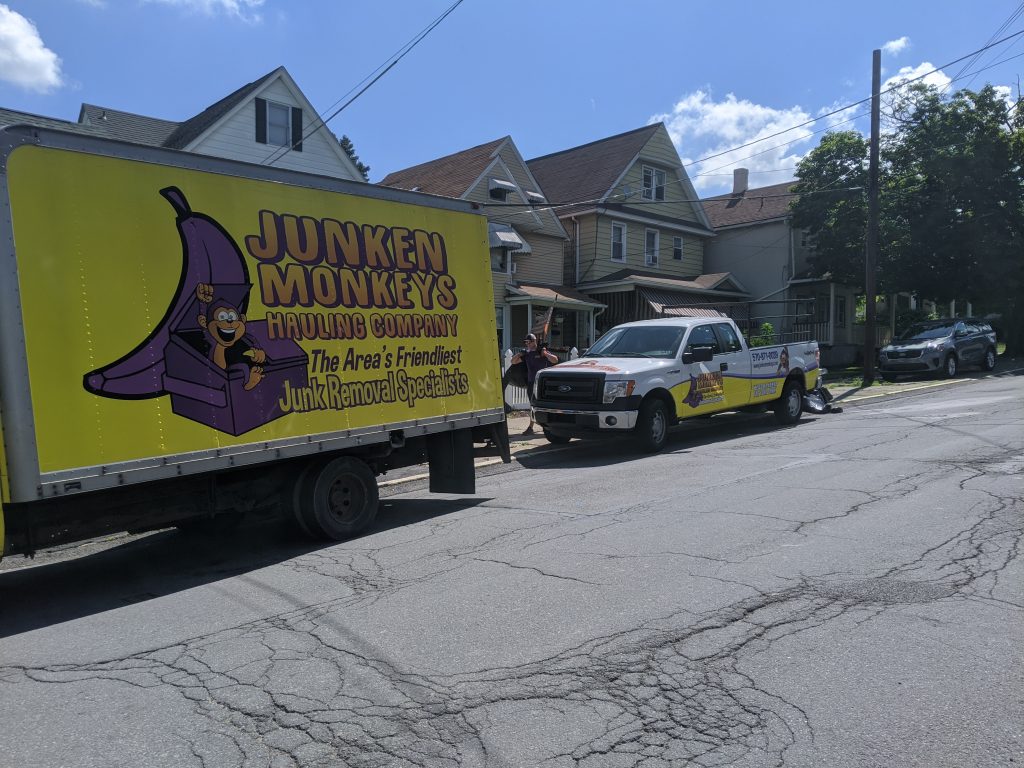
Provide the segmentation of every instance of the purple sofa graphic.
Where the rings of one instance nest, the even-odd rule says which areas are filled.
[[[307,354],[291,339],[270,339],[265,320],[247,320],[246,314],[251,286],[244,257],[232,238],[213,218],[192,211],[180,189],[169,187],[159,191],[175,208],[183,256],[182,274],[168,310],[151,334],[138,346],[119,360],[84,375],[83,384],[93,394],[116,399],[143,399],[170,395],[173,413],[237,437],[284,415],[279,405],[286,380],[294,389],[308,386]]]

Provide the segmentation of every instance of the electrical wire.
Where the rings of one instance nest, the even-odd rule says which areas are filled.
[[[425,38],[433,30],[462,4],[463,0],[456,0],[453,4],[401,48],[389,59],[375,70],[376,75],[370,74],[359,83],[367,83],[326,118],[318,114],[317,119],[309,129],[304,131],[299,139],[292,142],[289,146],[280,148],[263,161],[263,165],[275,163],[287,154],[349,106],[393,68]],[[347,93],[359,87],[358,84],[351,89]],[[339,103],[340,99],[333,104]]]

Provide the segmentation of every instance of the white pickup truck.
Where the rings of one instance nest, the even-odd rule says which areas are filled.
[[[734,322],[727,318],[690,317],[632,322],[613,327],[581,357],[540,371],[535,379],[535,416],[551,443],[567,442],[570,438],[633,434],[644,449],[655,452],[664,446],[669,426],[683,419],[734,410],[772,407],[779,424],[794,424],[801,416],[804,393],[817,388],[819,372],[819,349],[816,341],[795,341],[787,344],[749,348]]]

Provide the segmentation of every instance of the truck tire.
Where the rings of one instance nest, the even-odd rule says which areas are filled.
[[[661,450],[667,441],[668,431],[668,420],[665,406],[663,402],[655,397],[646,401],[641,405],[635,430],[635,437],[641,449],[647,452],[656,452]]]
[[[375,519],[379,503],[379,492],[374,473],[366,463],[352,456],[341,456],[323,463],[311,465],[296,486],[296,511],[302,527],[315,537],[341,541],[351,537],[367,529]]]
[[[800,419],[803,408],[803,389],[796,380],[791,379],[785,383],[781,397],[776,402],[774,408],[775,420],[782,425],[788,425],[796,423]]]
[[[543,433],[548,442],[556,445],[565,444],[570,442],[571,437],[556,434],[547,429],[543,429]]]

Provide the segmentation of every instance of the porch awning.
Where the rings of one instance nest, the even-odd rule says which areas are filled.
[[[496,223],[489,223],[489,244],[491,248],[505,248],[517,253],[531,253],[531,249],[528,243],[517,233],[515,229],[508,225]]]
[[[724,313],[715,308],[715,303],[703,297],[647,288],[637,288],[638,292],[656,313],[670,316],[687,317],[725,317]]]

